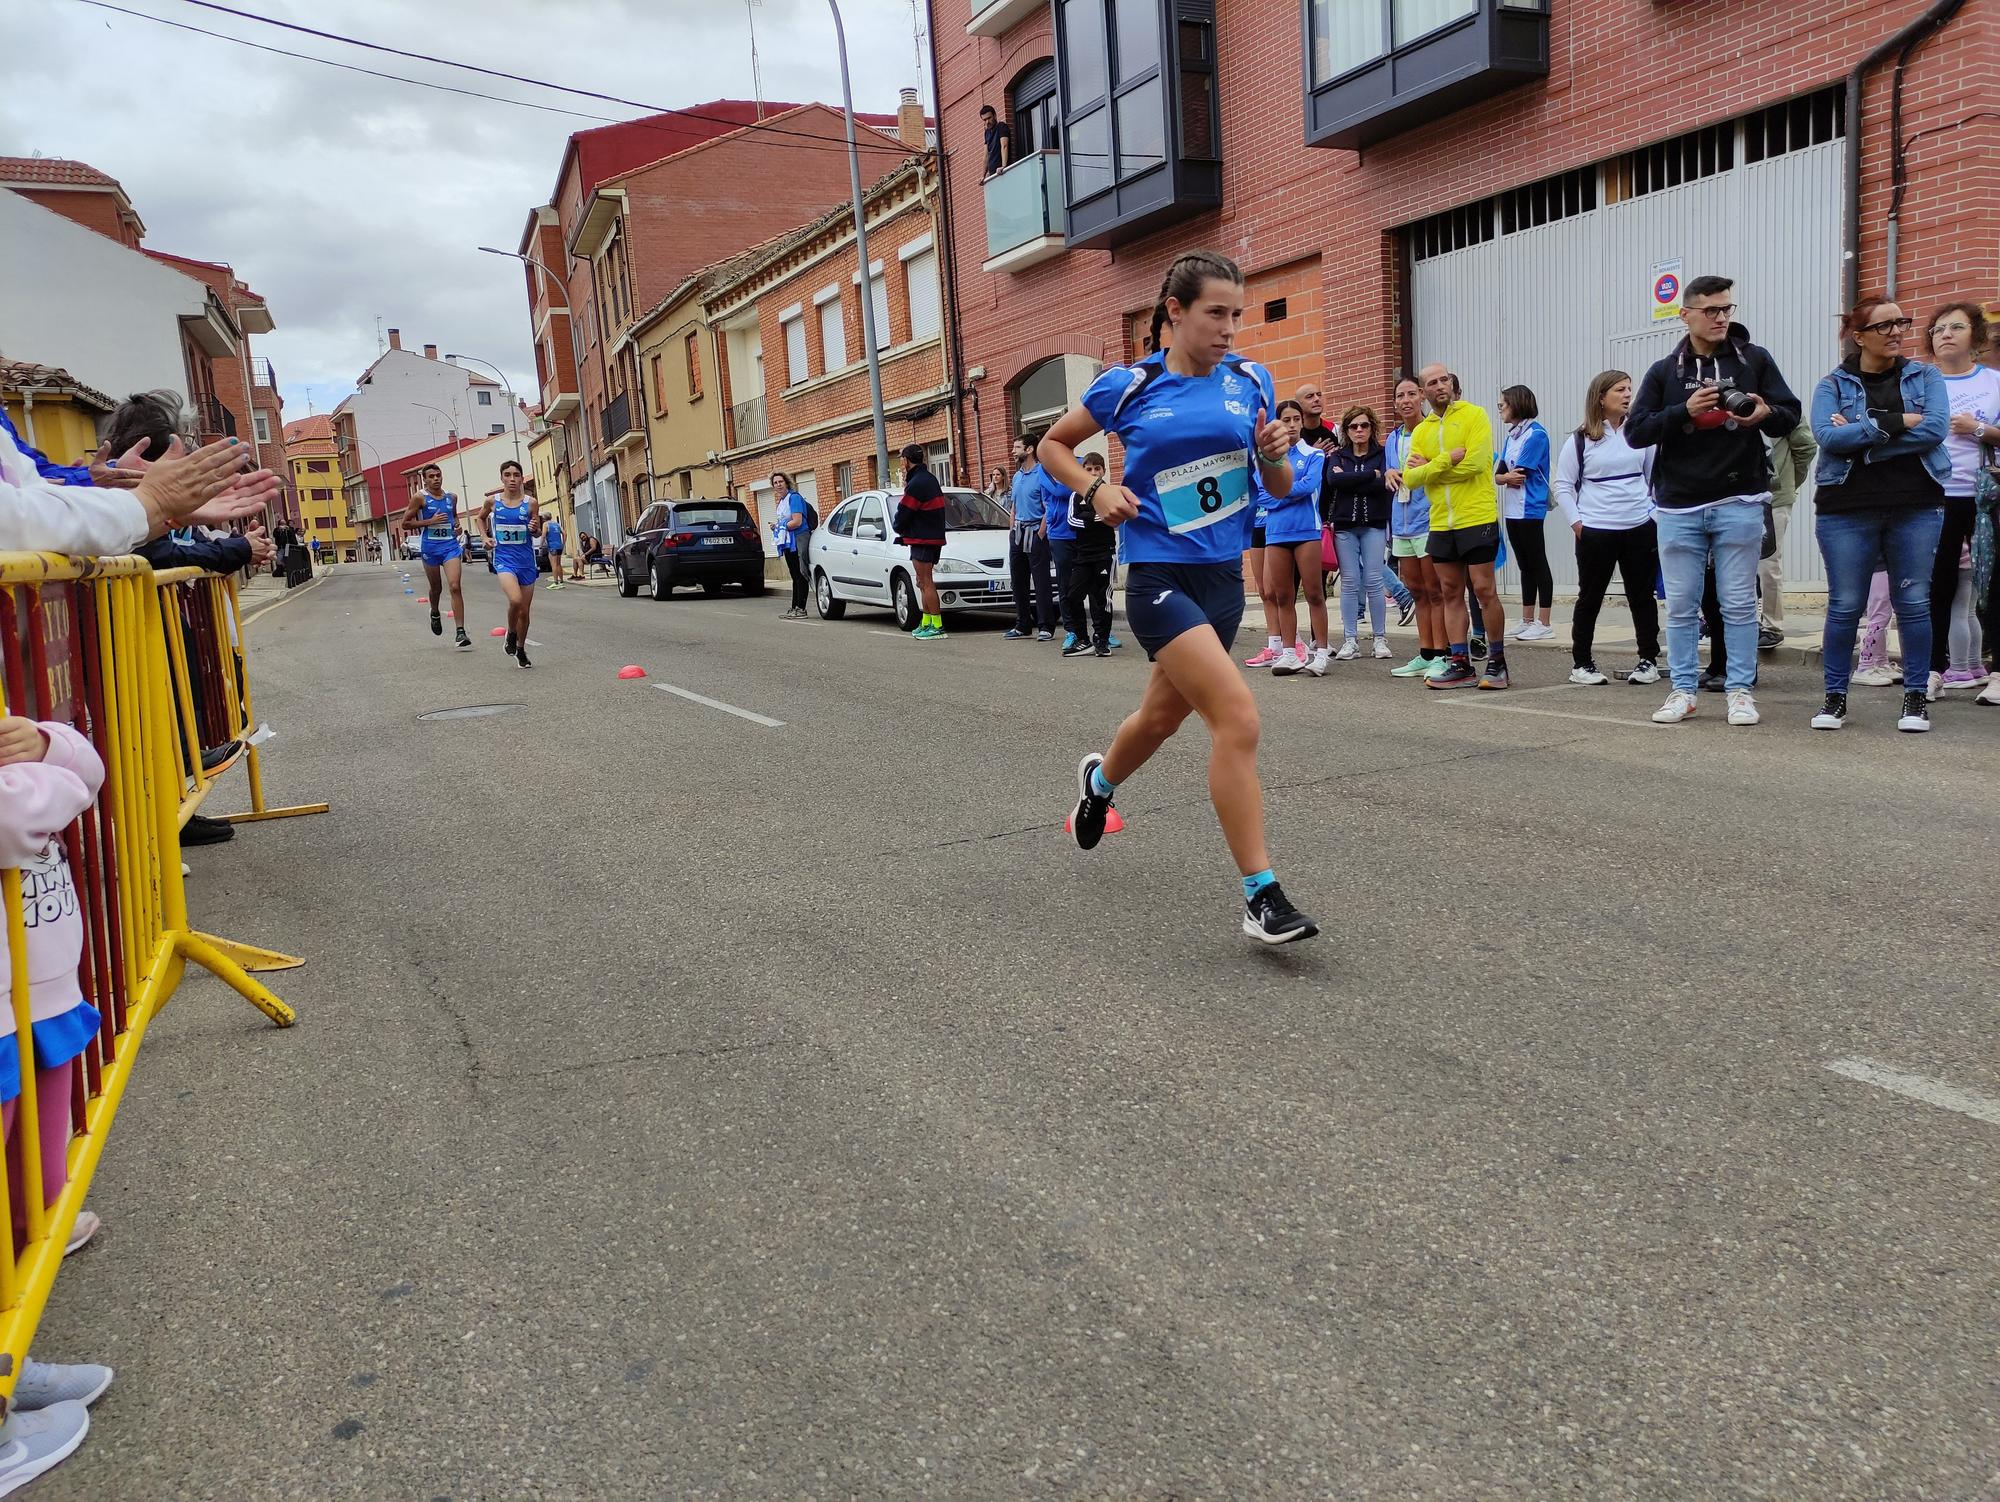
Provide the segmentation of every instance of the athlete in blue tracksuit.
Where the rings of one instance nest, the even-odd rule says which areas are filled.
[[[410,499],[399,526],[405,532],[422,527],[421,557],[429,588],[430,611],[429,624],[433,635],[442,635],[441,606],[443,589],[448,587],[457,628],[455,644],[460,650],[470,650],[472,645],[467,629],[462,589],[462,550],[458,535],[457,497],[444,491],[441,468],[431,463],[421,471],[422,490]]]
[[[501,494],[488,497],[478,519],[487,537],[496,575],[507,598],[505,650],[524,668],[532,667],[526,649],[533,593],[538,577],[533,538],[542,525],[534,499],[526,494],[521,464],[509,459],[500,466]]]
[[[1256,701],[1229,653],[1245,607],[1239,560],[1249,538],[1254,472],[1269,495],[1290,497],[1294,486],[1290,432],[1275,417],[1277,405],[1270,372],[1230,350],[1242,316],[1243,276],[1233,262],[1211,252],[1182,255],[1168,269],[1155,310],[1151,354],[1134,366],[1108,369],[1041,441],[1039,458],[1056,481],[1076,491],[1100,518],[1123,527],[1128,622],[1154,664],[1141,705],[1123,722],[1107,752],[1083,757],[1071,829],[1079,848],[1092,849],[1103,835],[1117,784],[1137,772],[1192,712],[1201,715],[1211,733],[1209,792],[1242,877],[1245,933],[1272,945],[1312,937],[1318,928],[1292,906],[1270,870],[1256,757],[1259,734]],[[1122,484],[1086,472],[1075,447],[1099,432],[1116,432],[1123,445]]]

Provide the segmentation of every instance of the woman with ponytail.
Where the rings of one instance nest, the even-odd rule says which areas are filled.
[[[1290,904],[1270,868],[1256,758],[1260,729],[1256,703],[1229,653],[1245,607],[1240,558],[1248,538],[1253,490],[1289,497],[1295,488],[1290,433],[1274,416],[1277,405],[1269,371],[1231,351],[1242,318],[1243,276],[1233,262],[1211,252],[1180,256],[1166,271],[1153,321],[1153,352],[1133,366],[1107,370],[1041,441],[1038,457],[1051,477],[1079,494],[1100,519],[1123,529],[1128,621],[1154,665],[1140,707],[1122,723],[1107,752],[1083,757],[1071,830],[1080,849],[1093,849],[1103,836],[1117,785],[1135,774],[1193,713],[1210,731],[1209,793],[1242,879],[1244,933],[1266,944],[1282,944],[1315,936],[1317,927]],[[1122,485],[1085,472],[1075,448],[1099,432],[1116,433],[1123,445]]]

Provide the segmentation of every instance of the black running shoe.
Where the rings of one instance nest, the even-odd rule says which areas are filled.
[[[1074,657],[1092,654],[1094,649],[1087,640],[1078,637],[1072,639],[1063,649],[1061,655],[1065,657]]]
[[[517,633],[511,630],[506,633],[504,648],[506,654],[511,656],[515,654],[519,645]]]
[[[235,833],[234,826],[228,822],[195,813],[181,829],[180,844],[185,847],[215,844],[233,840]]]
[[[1443,671],[1425,679],[1426,688],[1449,690],[1476,687],[1480,681],[1480,675],[1465,659],[1453,659]]]
[[[228,762],[241,750],[241,741],[233,739],[219,746],[203,749],[201,753],[201,764],[204,772],[211,772]]]
[[[1109,657],[1111,654],[1111,649],[1106,645],[1098,645],[1094,650],[1094,655],[1100,657]]]
[[[442,620],[439,607],[433,605],[430,614],[430,628],[433,634],[441,636],[443,632]]]
[[[515,655],[517,661],[522,668],[533,667],[527,655],[525,643],[517,649]]]
[[[462,626],[457,629],[455,640],[455,645],[458,649],[470,650],[473,644],[466,630]]]
[[[1488,643],[1485,635],[1475,634],[1469,638],[1469,657],[1474,660],[1482,659],[1487,655]]]
[[[1078,800],[1071,821],[1072,834],[1079,848],[1085,850],[1094,849],[1102,838],[1114,798],[1096,795],[1091,786],[1091,774],[1103,764],[1103,756],[1094,752],[1082,759],[1078,769]]]
[[[1247,904],[1242,929],[1247,935],[1269,945],[1284,944],[1314,937],[1320,931],[1312,921],[1294,908],[1278,883],[1274,882],[1262,888]]]

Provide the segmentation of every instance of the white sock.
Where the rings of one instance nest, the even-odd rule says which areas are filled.
[[[1283,643],[1281,637],[1275,634],[1271,634],[1268,638],[1268,646],[1271,651],[1282,651],[1283,647]]]

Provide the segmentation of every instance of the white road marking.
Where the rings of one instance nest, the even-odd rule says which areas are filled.
[[[892,631],[870,628],[871,634],[893,637],[900,637],[906,634],[899,631]]]
[[[1870,1084],[1924,1103],[1954,1111],[1994,1125],[2000,1125],[2000,1100],[1957,1088],[1945,1082],[1923,1075],[1899,1071],[1871,1060],[1860,1058],[1847,1058],[1833,1061],[1823,1066],[1830,1071],[1847,1078]]]
[[[714,708],[768,728],[782,728],[785,722],[775,719],[675,686],[656,682],[653,686],[658,689],[708,707]]]
[[[526,645],[537,648],[543,647],[544,643],[533,639],[527,639]]]

